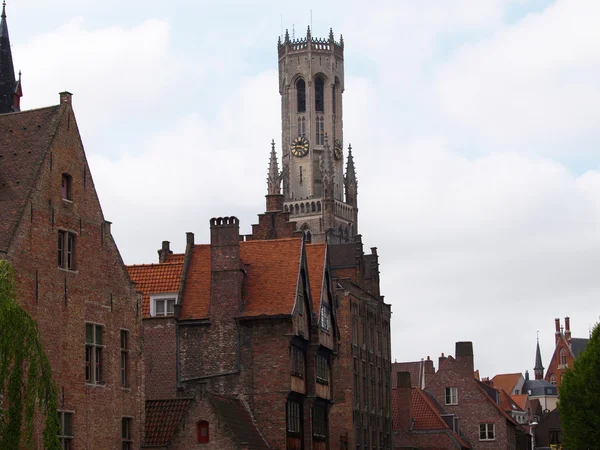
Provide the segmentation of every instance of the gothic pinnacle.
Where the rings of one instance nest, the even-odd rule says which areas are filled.
[[[355,166],[352,153],[352,148],[351,143],[348,147],[348,153],[346,171],[346,183],[351,184],[358,185],[357,180]]]
[[[280,188],[280,184],[282,177],[282,173],[279,172],[276,150],[275,149],[275,142],[273,138],[271,145],[271,148],[269,164],[268,176],[267,180],[268,184],[268,195],[277,195],[281,193]]]

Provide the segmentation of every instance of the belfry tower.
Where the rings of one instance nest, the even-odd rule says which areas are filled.
[[[284,211],[290,213],[290,221],[296,221],[297,230],[302,231],[315,242],[327,241],[333,243],[349,242],[357,232],[357,181],[352,153],[349,147],[346,173],[344,177],[344,151],[342,97],[344,90],[344,79],[343,38],[336,42],[331,29],[328,39],[313,38],[309,27],[305,38],[291,40],[287,29],[283,42],[279,39],[278,45],[279,67],[279,88],[282,104],[282,170]],[[269,181],[269,192],[279,191],[276,187]],[[269,180],[280,180],[272,174]]]

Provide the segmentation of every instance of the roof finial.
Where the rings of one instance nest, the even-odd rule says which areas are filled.
[[[332,28],[330,28],[329,39],[331,41],[335,40],[334,39],[334,34]]]
[[[2,7],[3,5],[2,11],[1,18],[6,18],[5,8],[6,6],[6,2],[7,1],[3,0],[3,4]]]
[[[268,173],[267,181],[268,183],[268,195],[279,195],[281,191],[280,190],[280,185],[283,178],[283,172],[279,171],[274,139],[272,139]]]

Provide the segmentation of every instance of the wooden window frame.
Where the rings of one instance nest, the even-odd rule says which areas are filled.
[[[59,410],[57,411],[59,418],[59,429],[58,436],[61,446],[65,450],[71,450],[73,447],[74,434],[73,431],[73,422],[74,412],[66,410]],[[70,423],[70,434],[65,434],[65,421],[66,417],[69,417]]]
[[[57,234],[58,239],[57,244],[58,268],[63,270],[74,271],[76,270],[76,248],[77,234],[71,231],[62,229],[58,229]]]
[[[122,440],[122,450],[132,450],[133,448],[132,428],[133,424],[133,417],[123,416],[122,419],[122,434],[121,432]]]
[[[90,385],[104,385],[103,368],[104,363],[103,358],[103,351],[105,347],[104,343],[104,325],[88,322],[86,322],[86,331],[85,346],[86,350],[85,355],[85,382]],[[88,338],[88,327],[92,328],[91,339]],[[101,339],[97,339],[99,335]]]
[[[120,330],[121,358],[120,362],[121,384],[122,387],[129,387],[129,383],[130,361],[129,354],[130,350],[129,345],[129,338],[130,334],[128,330],[122,329]]]
[[[197,444],[205,444],[210,442],[210,426],[209,422],[204,420],[199,420],[201,421],[196,422],[197,437]]]
[[[479,441],[494,441],[496,438],[495,428],[495,424],[493,423],[483,423],[479,424]],[[491,430],[490,428],[491,425]]]
[[[458,405],[458,391],[457,387],[445,387],[445,405]]]

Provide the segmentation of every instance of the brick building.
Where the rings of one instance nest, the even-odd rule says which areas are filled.
[[[189,448],[207,437],[208,448],[267,448],[330,448],[330,417],[332,394],[336,388],[332,363],[339,338],[325,243],[307,245],[302,238],[240,241],[238,219],[232,217],[211,219],[211,244],[196,245],[192,234],[188,233],[186,252],[182,255],[172,254],[166,242],[160,250],[159,264],[129,266],[129,273],[143,294],[144,336],[147,352],[147,406],[156,409],[155,400],[190,398],[189,403],[177,426],[165,432],[170,435],[166,441],[147,438],[146,446],[171,444],[171,448]],[[162,425],[148,422],[147,435],[161,434]],[[227,411],[238,410],[237,421]],[[252,436],[254,444],[249,444],[248,436]]]
[[[442,355],[439,359],[438,370],[430,370],[432,365],[426,361],[423,365],[425,392],[435,403],[447,425],[456,433],[473,449],[530,449],[531,440],[530,436],[503,407],[503,395],[506,408],[515,410],[519,416],[524,412],[506,393],[475,379],[473,347],[471,342],[457,342],[455,357]],[[405,427],[401,429],[394,428],[395,448],[401,448],[407,445]],[[397,387],[406,389],[407,380]],[[409,363],[413,371],[418,363]],[[402,403],[399,399],[398,407],[401,412]],[[400,413],[394,411],[395,417]],[[394,362],[393,367],[399,364]]]
[[[141,353],[141,304],[112,237],[110,223],[104,219],[85,154],[71,102],[71,93],[60,93],[60,105],[19,112],[20,82],[15,80],[4,7],[0,29],[0,109],[5,113],[0,115],[0,258],[8,260],[16,270],[18,301],[37,322],[45,350],[49,358],[57,388],[62,441],[65,448],[139,448],[142,438],[144,419],[144,374]],[[35,425],[38,441],[42,426],[41,422]]]
[[[559,317],[555,319],[555,349],[547,369],[544,379],[549,382],[555,385],[559,388],[561,383],[562,376],[564,372],[568,367],[572,367],[575,359],[585,348],[589,339],[583,338],[573,338],[571,334],[569,317],[565,317],[564,329],[561,325]]]

